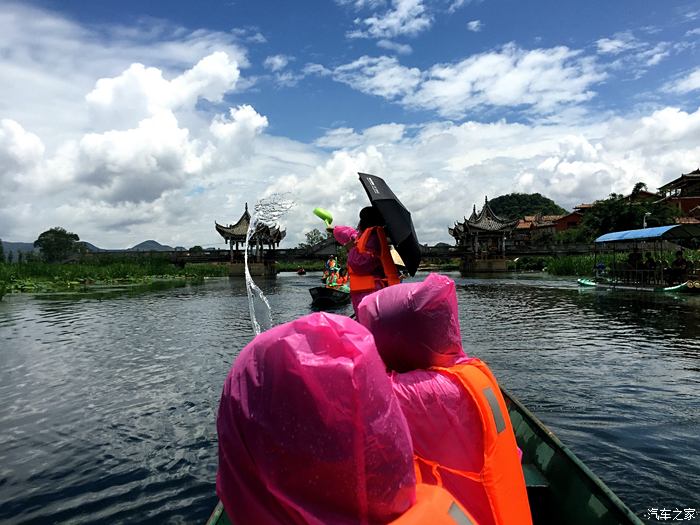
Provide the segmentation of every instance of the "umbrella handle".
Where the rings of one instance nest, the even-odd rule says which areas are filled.
[[[324,209],[318,207],[313,210],[314,214],[325,222],[327,228],[330,228],[333,220],[332,214],[328,211]]]

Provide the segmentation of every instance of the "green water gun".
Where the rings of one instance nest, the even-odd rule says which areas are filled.
[[[328,211],[322,208],[317,207],[313,211],[314,214],[325,222],[327,228],[332,228],[331,223],[332,225],[333,218],[332,214]]]

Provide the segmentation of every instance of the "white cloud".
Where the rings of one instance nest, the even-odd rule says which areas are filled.
[[[692,92],[700,89],[700,66],[683,77],[666,84],[663,89],[668,92],[683,94]]]
[[[427,77],[415,92],[407,95],[402,102],[416,108],[436,110],[442,116],[461,118],[474,108],[494,106],[526,106],[536,113],[551,113],[563,106],[588,100],[594,96],[591,86],[605,78],[591,59],[581,57],[578,52],[562,47],[525,51],[511,44],[496,52],[490,52],[474,56],[455,64],[434,65],[427,73]]]
[[[462,7],[467,3],[466,0],[455,0],[449,5],[448,10],[448,14],[452,14]]]
[[[596,43],[599,54],[603,57],[614,57],[607,67],[614,70],[619,70],[632,73],[633,78],[639,78],[651,67],[658,65],[661,61],[670,56],[673,50],[678,51],[685,45],[680,43],[673,46],[668,42],[659,42],[653,43],[640,40],[630,32],[617,33],[613,38],[599,39]]]
[[[430,28],[432,20],[422,0],[392,0],[392,8],[380,15],[356,20],[356,24],[359,28],[348,33],[349,38],[367,38],[390,39],[401,35],[414,36]]]
[[[18,123],[9,119],[1,119],[0,124],[0,185],[6,189],[13,184],[22,176],[34,169],[41,161],[44,154],[44,146],[39,137],[27,131]]]
[[[331,70],[320,64],[313,63],[309,63],[304,66],[302,72],[306,75],[311,75],[328,76],[332,74]]]
[[[421,74],[418,69],[401,66],[394,57],[382,57],[374,58],[365,55],[351,63],[336,68],[333,72],[333,78],[337,81],[345,83],[358,90],[365,93],[391,99],[405,96],[418,86]]]
[[[483,25],[481,21],[479,20],[472,20],[467,23],[467,29],[470,31],[475,32],[479,32],[483,29]]]
[[[383,124],[371,127],[366,129],[362,132],[358,133],[351,128],[344,127],[333,129],[328,131],[321,137],[314,142],[319,147],[340,149],[347,148],[356,148],[363,145],[384,145],[388,143],[395,143],[400,142],[403,137],[407,126],[393,123],[391,124]]]
[[[273,72],[277,72],[285,68],[293,58],[282,54],[275,55],[269,56],[264,60],[264,67],[268,69]]]
[[[412,53],[412,47],[407,44],[401,44],[390,40],[386,40],[382,39],[382,40],[377,41],[377,46],[381,48],[390,50],[400,54],[406,55]]]
[[[121,128],[145,117],[155,115],[165,110],[193,109],[198,99],[203,98],[213,102],[220,102],[224,94],[234,89],[240,74],[236,63],[231,61],[226,53],[217,52],[202,59],[193,67],[170,81],[164,79],[160,69],[152,67],[148,68],[141,64],[133,64],[118,77],[99,79],[91,92],[86,95],[85,99],[92,113],[93,123],[108,128]]]
[[[617,34],[614,38],[603,38],[596,41],[598,52],[602,54],[606,54],[617,55],[621,53],[635,50],[640,47],[640,42],[629,32]]]

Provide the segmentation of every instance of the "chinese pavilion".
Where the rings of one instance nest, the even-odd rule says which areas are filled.
[[[246,202],[244,212],[240,219],[234,224],[227,226],[220,225],[215,220],[215,227],[218,233],[223,237],[225,241],[230,247],[230,261],[242,260],[242,255],[239,249],[239,244],[243,249],[250,224],[251,216]],[[286,231],[276,226],[271,227],[263,224],[258,224],[255,231],[250,240],[249,245],[249,255],[252,253],[257,261],[263,260],[263,253],[265,246],[272,252],[286,235]]]
[[[505,254],[506,240],[518,223],[518,219],[512,220],[504,219],[496,215],[488,204],[488,199],[486,196],[484,206],[477,215],[475,204],[470,219],[465,218],[463,222],[455,224],[453,228],[448,228],[448,233],[455,238],[457,245],[463,253],[461,271],[465,273],[503,271],[507,269]]]

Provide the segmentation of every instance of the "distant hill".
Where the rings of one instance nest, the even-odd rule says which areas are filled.
[[[109,252],[124,252],[163,251],[186,251],[187,249],[180,246],[173,248],[167,245],[163,245],[153,240],[147,240],[127,249],[104,249],[86,241],[80,241],[77,243],[84,246],[88,252],[94,253]],[[33,243],[17,242],[11,242],[2,240],[2,244],[4,253],[6,258],[11,251],[16,261],[18,253],[30,253],[35,252],[39,254],[40,250],[34,248]]]
[[[88,252],[94,253],[108,251],[106,250],[98,247],[88,242],[84,241],[80,241],[77,243],[82,245],[86,248]]]
[[[166,245],[162,245],[156,241],[152,240],[147,240],[127,249],[126,251],[174,251],[174,248]]]
[[[489,204],[494,213],[502,218],[515,219],[521,218],[527,215],[564,215],[569,213],[550,199],[538,193],[531,194],[517,193],[512,193],[489,200]]]
[[[11,251],[14,254],[15,260],[18,253],[30,253],[34,251],[33,243],[15,242],[9,242],[2,240],[2,247],[6,258]]]

